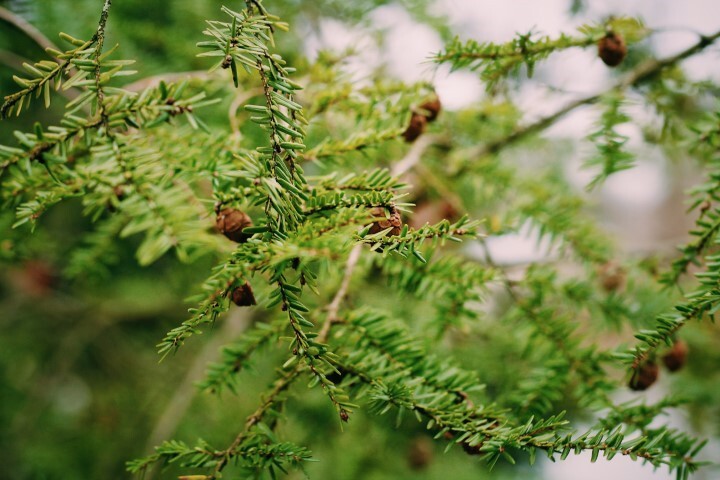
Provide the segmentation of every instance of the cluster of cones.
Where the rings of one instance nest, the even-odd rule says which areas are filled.
[[[436,96],[434,98],[425,102],[412,112],[411,118],[408,126],[402,135],[406,142],[411,143],[413,142],[425,131],[427,124],[436,120],[442,108],[440,101]]]

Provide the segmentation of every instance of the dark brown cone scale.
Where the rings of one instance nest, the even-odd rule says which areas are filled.
[[[119,201],[124,199],[126,195],[125,188],[121,185],[115,185],[117,186],[113,187],[113,192],[116,197]]]
[[[679,340],[674,343],[672,347],[662,358],[664,365],[670,372],[674,372],[682,368],[687,361],[688,349],[687,343],[681,340]]]
[[[608,261],[599,268],[599,275],[602,287],[605,292],[610,293],[622,289],[625,284],[626,277],[625,270],[617,263],[613,261]]]
[[[629,383],[629,387],[633,390],[638,391],[643,391],[650,387],[657,380],[659,373],[659,367],[654,361],[648,361],[636,369]]]
[[[618,33],[610,32],[598,42],[598,55],[607,66],[614,67],[620,64],[627,54],[627,47],[623,38]]]
[[[408,451],[407,459],[409,467],[414,470],[424,470],[433,459],[433,450],[431,442],[426,437],[418,437],[413,440]]]
[[[241,307],[246,306],[251,306],[256,305],[256,302],[253,291],[249,283],[245,282],[246,283],[234,289],[231,294],[231,299],[236,305]]]
[[[238,243],[245,243],[252,235],[244,234],[242,230],[253,225],[252,221],[248,215],[238,209],[227,208],[219,212],[216,219],[216,227],[221,232],[229,239]]]
[[[429,100],[420,105],[419,107],[425,114],[427,122],[432,122],[437,119],[442,107],[440,99],[436,97],[431,100]]]
[[[389,218],[386,214],[386,209],[382,207],[376,207],[371,210],[371,214],[375,217],[384,217],[384,219],[374,222],[369,230],[369,234],[376,234],[388,228],[392,227],[388,235],[392,236],[401,234],[402,228],[402,220],[399,212],[394,206],[387,209],[390,213]]]
[[[427,123],[427,119],[425,116],[418,113],[413,113],[409,124],[407,128],[402,135],[407,143],[411,143],[415,141],[424,131]]]

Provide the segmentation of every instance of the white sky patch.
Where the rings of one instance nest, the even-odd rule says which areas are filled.
[[[579,139],[584,138],[595,129],[599,114],[599,110],[595,106],[590,105],[581,107],[567,114],[550,127],[544,131],[545,138],[575,138]]]
[[[609,204],[616,204],[628,209],[648,209],[660,206],[667,198],[670,193],[670,187],[668,179],[665,173],[665,162],[661,155],[656,155],[652,160],[642,159],[636,160],[634,168],[615,173],[609,177],[601,188],[602,195]]]
[[[383,58],[387,63],[388,71],[395,76],[407,82],[413,82],[422,79],[431,79],[436,66],[429,61],[431,54],[442,50],[443,44],[439,36],[431,27],[415,22],[409,14],[403,8],[398,5],[391,4],[377,8],[370,14],[372,25],[386,31],[385,41],[383,48]]]
[[[540,238],[537,228],[533,226],[531,222],[526,222],[517,233],[488,237],[485,242],[493,262],[502,266],[520,265],[542,261],[555,254],[556,250],[548,237]],[[485,250],[478,242],[468,243],[466,251],[469,256],[481,261],[485,261]]]
[[[597,56],[596,49],[572,48],[553,54],[537,66],[537,78],[554,87],[575,95],[589,95],[605,89],[612,80],[609,70]]]
[[[504,42],[510,40],[517,33],[526,33],[533,28],[548,34],[558,34],[566,30],[568,24],[573,22],[566,17],[569,0],[515,0],[508,2],[493,0],[437,0],[433,6],[431,11],[448,16],[455,30],[464,38],[468,37],[483,41]]]
[[[384,61],[374,40],[365,30],[359,27],[353,27],[334,19],[324,19],[320,21],[319,30],[308,30],[305,35],[304,49],[308,59],[316,60],[319,51],[326,50],[339,53],[351,48],[355,49],[356,54],[349,57],[343,66],[343,71],[349,75],[352,80],[360,82],[371,74],[375,68]]]
[[[433,82],[436,88],[437,93],[442,102],[444,108],[448,110],[457,110],[467,106],[470,103],[478,102],[484,96],[484,86],[479,80],[476,74],[465,71],[457,71],[451,73],[449,67],[445,66],[441,66],[435,74]]]
[[[584,452],[579,455],[570,454],[566,460],[553,463],[547,462],[543,463],[546,478],[554,480],[605,480],[609,479],[658,480],[675,480],[675,474],[668,474],[666,467],[654,471],[651,465],[644,465],[639,461],[633,461],[629,458],[618,455],[608,462],[600,456],[595,463],[591,463],[591,452]]]

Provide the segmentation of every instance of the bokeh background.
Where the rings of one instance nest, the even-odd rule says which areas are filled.
[[[172,437],[193,441],[199,434],[222,445],[254,405],[267,380],[261,374],[245,374],[240,395],[217,397],[198,394],[193,386],[222,343],[235,337],[249,322],[242,311],[233,311],[223,324],[170,360],[160,363],[153,347],[166,331],[185,317],[183,298],[194,292],[211,265],[208,259],[184,266],[168,255],[149,268],[139,268],[134,258],[134,239],[123,240],[111,274],[67,282],[61,271],[63,260],[92,225],[79,214],[79,202],[55,207],[32,237],[11,232],[7,211],[0,220],[0,478],[25,479],[127,478],[124,461],[150,452],[153,445]],[[461,111],[488,95],[478,77],[472,72],[439,70],[427,60],[451,35],[500,42],[532,29],[553,35],[614,14],[639,16],[652,28],[665,29],[638,46],[638,54],[670,55],[697,41],[697,32],[708,34],[720,29],[720,4],[715,0],[570,1],[566,0],[449,0],[392,2],[379,0],[281,0],[268,2],[292,24],[291,34],[280,37],[282,55],[297,61],[313,60],[321,50],[357,49],[345,68],[360,84],[380,67],[386,75],[409,81],[432,80],[447,110]],[[322,395],[311,391],[303,401],[290,404],[299,412],[287,426],[287,436],[310,446],[319,462],[308,467],[311,478],[356,479],[436,478],[663,479],[669,475],[622,459],[592,464],[583,455],[533,470],[523,467],[491,471],[456,448],[443,454],[443,445],[429,443],[419,427],[395,431],[392,418],[371,418],[361,412],[345,434],[339,431]],[[686,215],[682,192],[699,178],[697,169],[643,143],[641,128],[634,122],[623,127],[638,158],[636,168],[617,174],[590,197],[596,215],[626,253],[640,256],[654,252],[668,252],[683,241],[693,218]],[[109,20],[107,45],[119,43],[122,58],[135,58],[142,76],[207,69],[206,60],[195,57],[204,19],[217,18],[221,2],[186,0],[115,0]],[[527,122],[554,111],[568,100],[605,89],[614,75],[588,50],[572,49],[551,57],[538,68],[533,79],[519,83],[516,98]],[[670,422],[712,438],[705,455],[720,460],[718,417],[705,416],[716,408],[720,393],[711,391],[714,379],[720,386],[718,336],[706,338],[697,331],[691,343],[706,346],[707,356],[693,358],[689,371],[648,393],[649,400],[671,386],[689,392],[696,400],[686,409],[674,411]],[[98,0],[0,0],[0,6],[25,20],[54,43],[60,30],[83,39],[92,36],[102,2]],[[565,173],[580,192],[593,173],[579,167],[594,147],[583,140],[597,120],[598,110],[590,106],[573,112],[544,133],[570,153]],[[37,43],[0,16],[0,92],[4,95],[16,89],[11,77],[23,61],[40,59],[44,55]],[[499,263],[516,264],[541,259],[549,253],[529,227],[518,234],[490,239],[490,247]],[[28,115],[0,123],[0,143],[13,144],[12,131],[32,129],[30,118],[53,123],[61,113],[57,106],[46,111],[36,105]],[[713,48],[683,63],[690,78],[720,81],[720,54]],[[227,120],[223,107],[202,114],[210,125],[223,126]],[[417,455],[433,458],[422,471],[410,468]],[[650,118],[651,113],[631,103],[629,110],[636,119]],[[256,372],[269,371],[273,356],[255,364]],[[698,479],[720,478],[720,471],[708,469]]]

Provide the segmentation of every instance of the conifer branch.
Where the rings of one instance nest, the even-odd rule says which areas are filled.
[[[699,284],[695,290],[685,294],[684,302],[675,305],[674,311],[664,313],[658,316],[652,329],[643,329],[634,336],[639,342],[635,347],[625,352],[618,352],[615,357],[629,364],[631,371],[636,372],[649,361],[654,359],[657,350],[665,345],[670,346],[674,343],[677,333],[690,321],[707,317],[714,321],[715,315],[720,308],[720,296],[717,290],[717,285],[720,278],[720,255],[705,252],[715,240],[720,229],[720,213],[709,201],[715,199],[715,191],[718,187],[716,171],[710,171],[709,181],[695,190],[697,197],[694,206],[703,205],[695,229],[690,232],[697,239],[680,248],[683,255],[672,263],[671,269],[659,280],[667,286],[675,285],[691,263],[704,265],[705,270],[695,274]],[[699,131],[698,143],[705,143],[706,139],[720,129],[715,124],[710,131]],[[714,38],[720,37],[719,32]]]
[[[107,114],[105,110],[104,99],[104,92],[101,83],[101,56],[105,39],[105,29],[112,0],[104,0],[103,7],[97,29],[93,39],[95,46],[95,68],[94,72],[95,80],[95,86],[97,98],[97,103],[100,117],[106,130],[109,128]]]
[[[720,30],[708,36],[702,36],[695,44],[676,54],[659,60],[649,60],[641,64],[603,93],[589,95],[573,101],[555,112],[536,121],[519,127],[508,135],[473,149],[467,156],[471,157],[481,157],[495,153],[513,144],[547,128],[571,112],[582,106],[595,103],[609,93],[616,91],[622,91],[630,87],[636,86],[667,68],[703,51],[717,41],[720,36]],[[460,176],[469,168],[469,164],[464,164],[455,174]]]
[[[697,209],[699,213],[695,223],[696,228],[689,232],[695,239],[678,248],[681,253],[680,257],[673,262],[670,270],[661,276],[660,281],[668,287],[679,286],[678,283],[682,275],[686,273],[691,264],[702,265],[702,256],[713,244],[720,229],[720,213],[714,204],[720,196],[720,171],[715,165],[714,158],[717,151],[717,142],[720,137],[720,125],[717,121],[717,115],[711,115],[691,127],[692,132],[696,133],[696,138],[692,145],[692,151],[702,157],[706,155],[708,162],[711,166],[705,182],[694,187],[690,191],[693,201],[689,211]]]
[[[276,380],[273,388],[265,395],[263,400],[259,407],[251,414],[246,418],[244,428],[236,437],[230,445],[223,451],[215,453],[215,456],[219,458],[209,479],[213,479],[220,478],[222,470],[226,467],[229,461],[241,453],[240,446],[249,436],[251,429],[262,421],[270,409],[277,406],[278,397],[290,387],[303,370],[301,364],[297,364],[294,368],[284,374]]]
[[[45,105],[49,107],[50,99],[50,82],[54,80],[56,89],[60,87],[60,77],[73,66],[77,66],[78,61],[85,61],[88,56],[87,50],[93,45],[93,41],[82,41],[66,35],[60,35],[64,39],[77,47],[65,52],[50,50],[48,51],[61,62],[43,60],[34,65],[24,64],[25,68],[34,77],[29,79],[17,77],[13,78],[23,89],[13,94],[5,96],[0,109],[0,120],[8,117],[14,112],[19,115],[24,105],[29,105],[32,95],[38,93],[43,90]],[[65,89],[69,88],[66,82]]]
[[[522,285],[510,280],[505,272],[497,266],[492,257],[485,241],[481,240],[486,262],[495,270],[506,291],[525,319],[530,320],[535,329],[551,343],[554,349],[562,355],[566,361],[570,372],[576,372],[580,378],[580,383],[587,391],[582,395],[603,407],[613,407],[609,394],[614,385],[605,381],[595,381],[604,370],[601,364],[603,356],[597,353],[594,348],[580,349],[579,341],[571,337],[575,327],[564,321],[559,321],[554,318],[557,314],[552,309],[543,306],[544,289],[536,293],[536,298],[524,299],[522,295],[518,290]],[[541,397],[550,392],[546,389],[531,388]],[[526,406],[530,404],[531,399],[525,398]],[[547,283],[543,281],[543,286],[547,288]],[[557,385],[561,388],[566,385]]]
[[[490,88],[501,79],[518,70],[521,65],[527,65],[528,77],[532,77],[535,63],[546,58],[552,53],[570,48],[593,46],[610,31],[618,33],[632,41],[641,40],[648,32],[638,20],[627,18],[611,19],[607,24],[586,25],[580,28],[579,35],[574,37],[562,34],[554,40],[545,35],[537,39],[535,33],[531,31],[525,34],[521,34],[506,44],[480,43],[472,39],[462,43],[457,37],[447,46],[446,50],[435,55],[432,60],[437,63],[450,63],[453,69],[468,67],[472,70],[481,70],[481,75]]]
[[[621,287],[597,282],[600,273],[564,280],[557,265],[530,266],[517,282],[489,258],[484,266],[469,261],[449,243],[479,237],[480,223],[448,212],[423,217],[419,211],[434,201],[488,217],[488,234],[502,234],[530,224],[542,239],[573,252],[573,266],[598,267],[616,255],[558,170],[524,172],[527,164],[542,162],[541,155],[513,168],[493,154],[544,129],[583,104],[607,103],[594,139],[599,155],[588,162],[601,168],[597,182],[633,164],[617,126],[628,119],[621,109],[625,89],[658,82],[662,70],[706,49],[720,37],[719,31],[672,57],[642,63],[603,92],[574,100],[553,114],[522,126],[516,123],[521,114],[510,101],[446,114],[453,136],[405,135],[409,120],[430,119],[429,96],[439,106],[431,85],[373,78],[362,88],[339,72],[337,56],[322,53],[313,65],[299,60],[305,92],[275,45],[275,35],[289,27],[257,0],[249,0],[237,11],[222,7],[223,20],[206,22],[201,57],[213,58],[213,69],[227,70],[226,92],[242,86],[232,103],[229,127],[215,130],[216,116],[206,125],[194,110],[212,103],[203,93],[218,87],[204,74],[204,81],[173,85],[147,78],[125,90],[110,85],[115,77],[129,74],[130,60],[111,60],[104,43],[111,0],[105,0],[96,32],[89,42],[62,35],[73,46],[65,52],[50,50],[54,60],[25,65],[29,78],[16,78],[22,90],[5,98],[0,115],[18,113],[40,94],[49,106],[50,86],[79,89],[58,125],[16,133],[17,147],[0,146],[0,198],[15,211],[8,224],[35,226],[41,214],[62,201],[80,197],[82,213],[96,224],[70,258],[67,275],[101,274],[128,250],[116,237],[141,236],[132,249],[143,266],[173,251],[183,263],[202,258],[215,263],[184,321],[161,338],[157,349],[163,358],[221,318],[233,305],[268,314],[222,350],[219,361],[209,366],[199,388],[214,393],[239,390],[247,366],[267,352],[284,358],[267,392],[224,447],[169,441],[158,446],[154,454],[127,464],[134,473],[172,461],[182,468],[202,469],[205,480],[225,477],[232,466],[274,476],[311,458],[307,448],[280,440],[277,428],[291,390],[300,378],[321,389],[341,427],[360,405],[377,414],[413,415],[431,431],[493,465],[501,459],[514,463],[519,454],[564,459],[571,453],[590,452],[592,459],[622,455],[674,471],[683,479],[701,465],[694,459],[703,443],[655,421],[679,401],[669,396],[650,406],[636,400],[615,406],[610,396],[617,383],[608,370],[610,360],[621,359],[632,371],[649,362],[691,320],[714,316],[720,308],[720,257],[711,250],[720,229],[718,174],[714,170],[693,195],[700,213],[693,236],[665,280],[674,286],[692,262],[704,265],[697,288],[671,313],[660,315],[654,328],[639,331],[635,347],[612,356],[597,345],[584,346],[576,321],[599,310],[604,318],[655,311],[650,305],[634,311]],[[649,32],[635,19],[618,19],[583,27],[579,33],[552,38],[524,34],[503,45],[453,41],[435,60],[478,70],[491,86],[565,48],[589,47],[618,31],[632,44]],[[517,358],[500,377],[491,363],[450,355],[464,336],[474,333],[504,362]],[[557,408],[566,404],[598,412],[598,420],[586,433],[576,432]],[[715,167],[717,118],[697,128],[711,167]],[[388,293],[413,295],[406,308],[387,304]],[[405,192],[413,170],[419,173],[422,192]],[[416,222],[403,223],[401,212],[411,213],[413,193],[417,194]],[[490,302],[491,282],[498,281],[507,293]],[[235,115],[240,104],[249,115],[241,129]],[[13,254],[16,243],[1,242],[0,255]],[[676,99],[669,88],[648,101]],[[384,310],[346,306],[365,303],[382,305]],[[239,229],[226,223],[230,212],[239,219]],[[469,149],[480,137],[492,140]],[[256,308],[253,288],[264,305]]]

